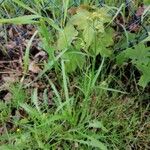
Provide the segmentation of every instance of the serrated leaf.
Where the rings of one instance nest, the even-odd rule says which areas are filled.
[[[104,33],[105,31],[104,24],[105,23],[98,20],[95,20],[94,23],[94,27],[98,33]]]
[[[93,147],[98,148],[101,150],[107,150],[107,146],[105,146],[105,144],[93,137],[82,133],[81,132],[77,132],[80,134],[84,137],[88,138],[87,139],[86,141],[82,140],[78,140],[78,142],[85,144],[86,144]]]
[[[117,60],[120,64],[120,62],[122,63],[125,59],[129,59],[129,57],[132,61],[133,65],[135,65],[139,71],[140,71],[142,75],[140,79],[138,84],[144,88],[145,88],[150,81],[150,51],[149,47],[145,47],[145,45],[141,43],[134,47],[136,48],[132,49],[134,48],[129,48],[121,53],[116,57],[118,57]]]
[[[111,49],[107,48],[104,46],[102,47],[100,52],[101,56],[106,57],[110,57],[112,53]]]
[[[150,80],[149,76],[148,76],[144,74],[144,75],[141,76],[139,81],[138,84],[144,88],[145,88],[150,81]]]
[[[40,112],[40,110],[38,98],[38,90],[39,89],[35,88],[31,97],[33,103],[38,111]]]
[[[142,76],[141,76],[138,84],[144,88],[145,88],[150,81],[150,62],[147,64],[149,65],[137,64],[137,68],[142,72]]]
[[[23,104],[20,104],[20,108],[21,107],[32,117],[37,116],[35,115],[39,115],[39,114],[37,110],[33,108],[29,105],[25,103],[21,103]]]
[[[98,128],[102,129],[104,132],[108,132],[108,131],[104,126],[102,123],[102,122],[95,120],[94,121],[89,123],[89,127]]]
[[[143,64],[147,65],[149,63],[150,59],[149,56],[150,58],[150,49],[143,44],[138,44],[134,49],[132,48],[127,49],[125,52],[126,57],[132,59],[132,62],[136,64]]]
[[[65,64],[66,72],[72,72],[76,70],[78,68],[76,67],[82,68],[85,62],[85,57],[81,52],[77,51],[74,51],[70,50],[72,51],[67,51],[63,56],[63,57],[65,60]]]
[[[67,24],[65,28],[59,32],[59,37],[57,42],[57,46],[58,50],[62,50],[70,46],[72,42],[78,34],[78,32],[74,27],[73,25],[69,24]]]
[[[80,9],[77,13],[78,14],[74,15],[70,20],[70,23],[79,27],[78,28],[79,30],[86,29],[84,28],[88,26],[88,21],[87,20],[90,15],[90,11],[89,13],[88,11],[84,9]]]
[[[116,62],[118,65],[122,65],[124,61],[125,62],[128,58],[126,56],[124,51],[122,52],[116,56]]]
[[[111,28],[106,31],[107,32],[101,33],[101,35],[98,35],[96,41],[93,42],[91,50],[92,54],[96,55],[101,54],[101,56],[109,57],[112,53],[112,52],[109,47],[112,45],[113,45],[113,31]]]
[[[110,21],[110,15],[109,17],[108,12],[106,8],[102,8],[100,9],[96,9],[93,13],[93,11],[91,12],[86,9],[78,9],[77,14],[73,16],[70,20],[70,24],[71,23],[76,26],[77,26],[79,30],[86,30],[87,27],[90,28],[94,29],[100,32],[104,32],[104,23],[106,23]]]
[[[88,49],[94,39],[95,33],[94,29],[92,28],[94,27],[88,26],[84,29],[83,34],[83,38],[86,44],[86,49]]]

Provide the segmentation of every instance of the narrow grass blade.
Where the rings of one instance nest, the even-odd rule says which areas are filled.
[[[29,54],[30,48],[35,37],[38,32],[39,31],[35,31],[35,32],[32,36],[28,43],[25,53],[25,55],[23,59],[24,63],[24,72],[27,73],[29,64]]]
[[[114,15],[112,19],[109,23],[110,24],[107,24],[106,28],[113,22],[120,12],[122,15],[121,11],[124,6],[124,3],[122,4],[121,5],[119,8],[112,7],[116,10],[117,10],[116,14]],[[123,15],[122,16],[123,18]]]
[[[14,18],[6,19],[0,19],[0,24],[7,24],[5,23],[12,24],[16,24],[20,25],[25,24],[32,24],[38,22],[34,19],[38,19],[42,16],[36,15],[25,15],[23,16]]]
[[[56,103],[57,107],[63,106],[62,105],[62,101],[59,93],[56,87],[52,81],[51,81],[47,75],[45,75],[47,79],[53,90],[56,96],[58,101]]]
[[[94,87],[97,80],[99,76],[103,66],[105,58],[103,56],[102,60],[101,65],[100,65],[98,70],[92,82],[92,89]]]
[[[56,61],[57,62],[67,50],[66,48],[65,50],[60,53],[53,61],[50,61],[46,64],[45,65],[44,69],[40,72],[38,76],[31,82],[24,87],[26,87],[30,86],[32,83],[36,81],[43,76],[46,72],[51,70],[53,67]]]
[[[54,49],[51,45],[50,43],[52,43],[53,37],[51,32],[49,32],[48,27],[46,25],[45,21],[42,19],[40,19],[39,33],[41,36],[41,37],[43,44],[44,50],[48,53],[49,57],[49,59],[54,59]]]
[[[67,84],[67,79],[65,71],[65,67],[64,60],[61,60],[62,76],[63,76],[63,84],[64,92],[67,104],[67,108],[69,112],[71,112],[71,108],[70,103],[69,94]]]
[[[27,5],[22,2],[23,1],[17,0],[13,0],[13,2],[14,2],[23,8],[27,10],[36,15],[37,15],[39,14]]]
[[[115,89],[105,87],[99,86],[100,87],[96,87],[98,88],[109,91],[120,93],[125,94],[129,94],[126,92]]]
[[[65,68],[64,61],[62,59],[61,64],[62,69],[63,83],[65,95],[66,100],[70,99],[69,98],[68,89],[67,85],[67,81],[66,77]]]
[[[61,31],[61,28],[54,22],[55,21],[49,18],[44,18],[45,21],[56,30],[59,31]]]
[[[64,18],[63,23],[64,25],[66,20],[67,14],[67,12],[69,4],[69,0],[63,0],[64,12]]]

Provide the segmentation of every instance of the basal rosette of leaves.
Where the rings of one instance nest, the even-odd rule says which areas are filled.
[[[69,20],[67,21],[66,25],[59,33],[57,44],[57,48],[58,50],[62,50],[67,49],[67,51],[63,56],[66,61],[65,63],[67,71],[67,72],[71,72],[76,70],[76,68],[82,68],[86,61],[86,56],[90,56],[95,57],[99,54],[104,57],[108,57],[111,55],[112,51],[110,47],[113,43],[113,30],[112,28],[108,26],[106,30],[106,26],[111,20],[112,19],[108,9],[104,7],[102,8],[97,8],[93,6],[88,6],[87,8],[85,7],[79,7],[75,15],[71,16]]]

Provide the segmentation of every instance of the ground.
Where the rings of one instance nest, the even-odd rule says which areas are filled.
[[[150,72],[148,71],[150,66],[149,51],[149,22],[149,1],[132,1],[125,5],[123,1],[113,3],[109,0],[99,5],[98,1],[86,0],[82,2],[78,1],[51,1],[50,3],[46,1],[20,1],[16,0],[12,1],[7,0],[0,2],[0,136],[0,149],[8,150],[19,149],[17,150],[31,149],[35,150],[64,149],[80,149],[125,150],[146,150],[150,149],[150,125],[149,80]]]

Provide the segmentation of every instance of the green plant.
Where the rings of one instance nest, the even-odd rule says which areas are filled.
[[[85,56],[91,56],[95,58],[99,53],[100,55],[105,57],[110,56],[112,52],[110,46],[114,45],[113,44],[113,29],[109,27],[105,29],[106,24],[110,22],[111,16],[108,12],[109,10],[106,8],[98,8],[94,6],[90,6],[86,5],[88,6],[82,6],[78,8],[77,9],[77,13],[70,18],[67,22],[65,27],[59,33],[59,35],[57,43],[57,49],[59,50],[68,49],[64,56],[64,57],[67,61],[66,60],[67,70],[69,72],[74,71],[77,67],[82,68],[84,64],[85,60]]]
[[[130,59],[131,59],[132,64],[136,66],[137,68],[142,74],[141,79],[140,77],[139,82],[138,84],[142,86],[144,89],[150,81],[150,72],[148,68],[150,67],[150,54],[149,47],[147,47],[142,43],[141,43],[137,45],[133,48],[129,48],[126,50],[120,53],[117,57],[117,62],[118,64],[122,64],[125,60]]]
[[[0,24],[4,25],[5,30],[12,27],[17,28],[18,24],[26,28],[26,24],[32,24],[35,31],[27,38],[28,44],[22,49],[23,55],[19,75],[17,74],[17,82],[8,87],[9,83],[7,83],[7,89],[5,84],[0,87],[0,123],[0,149],[8,150],[15,149],[19,150],[30,149],[34,150],[39,149],[49,150],[50,149],[79,149],[83,150],[100,149],[104,150],[115,149],[149,149],[150,137],[150,130],[149,126],[150,122],[149,115],[150,108],[149,101],[149,94],[144,91],[138,93],[134,92],[132,98],[132,94],[126,92],[128,84],[123,82],[122,76],[125,76],[126,72],[123,62],[127,62],[128,65],[135,66],[141,74],[139,85],[145,87],[149,82],[150,53],[149,48],[145,45],[149,40],[149,36],[145,39],[139,40],[140,43],[135,42],[134,48],[128,48],[131,42],[141,35],[141,32],[136,34],[126,30],[123,24],[121,24],[122,29],[114,24],[120,14],[124,20],[125,12],[124,13],[125,6],[124,1],[113,0],[113,4],[110,0],[105,1],[104,7],[98,7],[99,0],[36,0],[6,0],[0,7]],[[30,59],[34,59],[31,53],[34,49],[32,46],[36,47],[36,40],[40,42],[38,51],[42,50],[48,54],[44,57],[44,61],[40,61],[40,67],[41,71],[38,75],[29,71]],[[5,72],[5,67],[11,70],[10,61],[6,62],[0,61],[0,70]],[[144,25],[148,26],[148,9],[146,9],[141,19]],[[0,72],[0,85],[4,82],[3,72]],[[139,0],[135,2],[134,11],[138,8]],[[69,14],[68,9],[75,9],[74,14]],[[10,98],[5,95],[5,91],[12,96]],[[130,86],[133,81],[127,79]],[[120,47],[126,50],[119,52]],[[127,24],[130,18],[124,21]],[[128,73],[134,74],[131,69]],[[6,41],[12,41],[6,37]],[[117,64],[113,61],[117,58]],[[122,65],[121,69],[116,65]],[[11,74],[15,72],[13,67]],[[22,37],[19,29],[18,34]],[[7,35],[11,34],[11,29]],[[118,57],[115,56],[118,51]],[[109,3],[112,7],[107,6]],[[6,102],[6,98],[10,100]],[[146,4],[149,3],[145,0]]]

